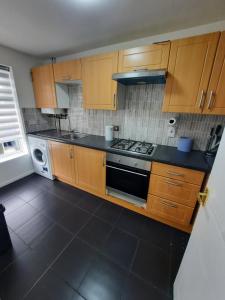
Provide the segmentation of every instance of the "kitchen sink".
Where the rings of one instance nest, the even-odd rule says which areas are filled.
[[[65,135],[60,136],[64,139],[73,140],[83,138],[89,135],[85,133],[75,132],[70,133]]]

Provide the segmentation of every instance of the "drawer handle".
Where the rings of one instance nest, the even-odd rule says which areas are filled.
[[[202,89],[199,103],[199,108],[202,109],[204,105],[205,99],[205,91],[203,90]]]
[[[169,181],[165,181],[166,183],[171,185],[180,186],[181,188],[182,184],[174,182]]]
[[[168,206],[173,208],[177,208],[177,205],[170,203],[169,203],[165,201],[160,201],[163,205]]]
[[[167,171],[167,174],[175,176],[184,176],[184,174],[176,173],[171,171]]]

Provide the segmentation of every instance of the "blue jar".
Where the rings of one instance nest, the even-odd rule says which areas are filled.
[[[194,140],[188,137],[180,137],[178,141],[178,144],[177,149],[180,151],[186,152],[190,152],[192,149],[193,141]]]

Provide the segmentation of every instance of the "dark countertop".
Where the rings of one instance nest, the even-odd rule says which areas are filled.
[[[45,131],[41,131],[28,133],[28,135],[33,136],[40,137],[45,139],[58,141],[69,144],[72,144],[85,147],[123,155],[143,159],[149,161],[155,161],[188,168],[205,172],[209,173],[212,167],[213,160],[207,159],[202,151],[193,150],[189,153],[185,153],[177,150],[177,148],[169,146],[159,145],[153,155],[154,156],[149,157],[145,155],[134,153],[127,152],[110,148],[113,142],[107,142],[103,136],[93,135],[89,135],[85,137],[73,140],[68,139],[64,138],[55,131],[57,130],[47,130]],[[67,131],[63,131],[62,134],[67,134]]]

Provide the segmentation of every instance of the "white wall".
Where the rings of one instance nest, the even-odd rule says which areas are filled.
[[[29,154],[16,158],[6,162],[0,163],[0,187],[1,187],[15,181],[28,175],[34,172],[33,167],[33,165]]]
[[[21,53],[6,47],[0,46],[0,64],[6,65],[12,67],[16,86],[20,108],[34,108],[35,104],[31,77],[30,73],[30,69],[34,66],[38,65],[40,62],[40,60],[31,56]]]
[[[159,42],[167,40],[172,40],[180,38],[188,37],[217,31],[221,31],[225,30],[225,20],[217,22],[189,28],[177,31],[167,33],[163,34],[155,35],[144,38],[128,41],[130,42],[125,42],[111,45],[78,53],[76,53],[69,55],[57,57],[57,61],[61,61],[66,60],[87,56],[113,51],[130,48],[140,46],[151,44],[155,42]]]
[[[33,93],[32,84],[30,73],[31,68],[39,63],[39,60],[35,58],[18,52],[13,50],[6,47],[0,46],[0,64],[12,66],[18,97],[20,108],[27,107],[35,107],[34,97]],[[13,160],[0,163],[0,187],[12,182],[29,174],[33,173],[33,167],[31,159],[29,154],[14,159]]]

